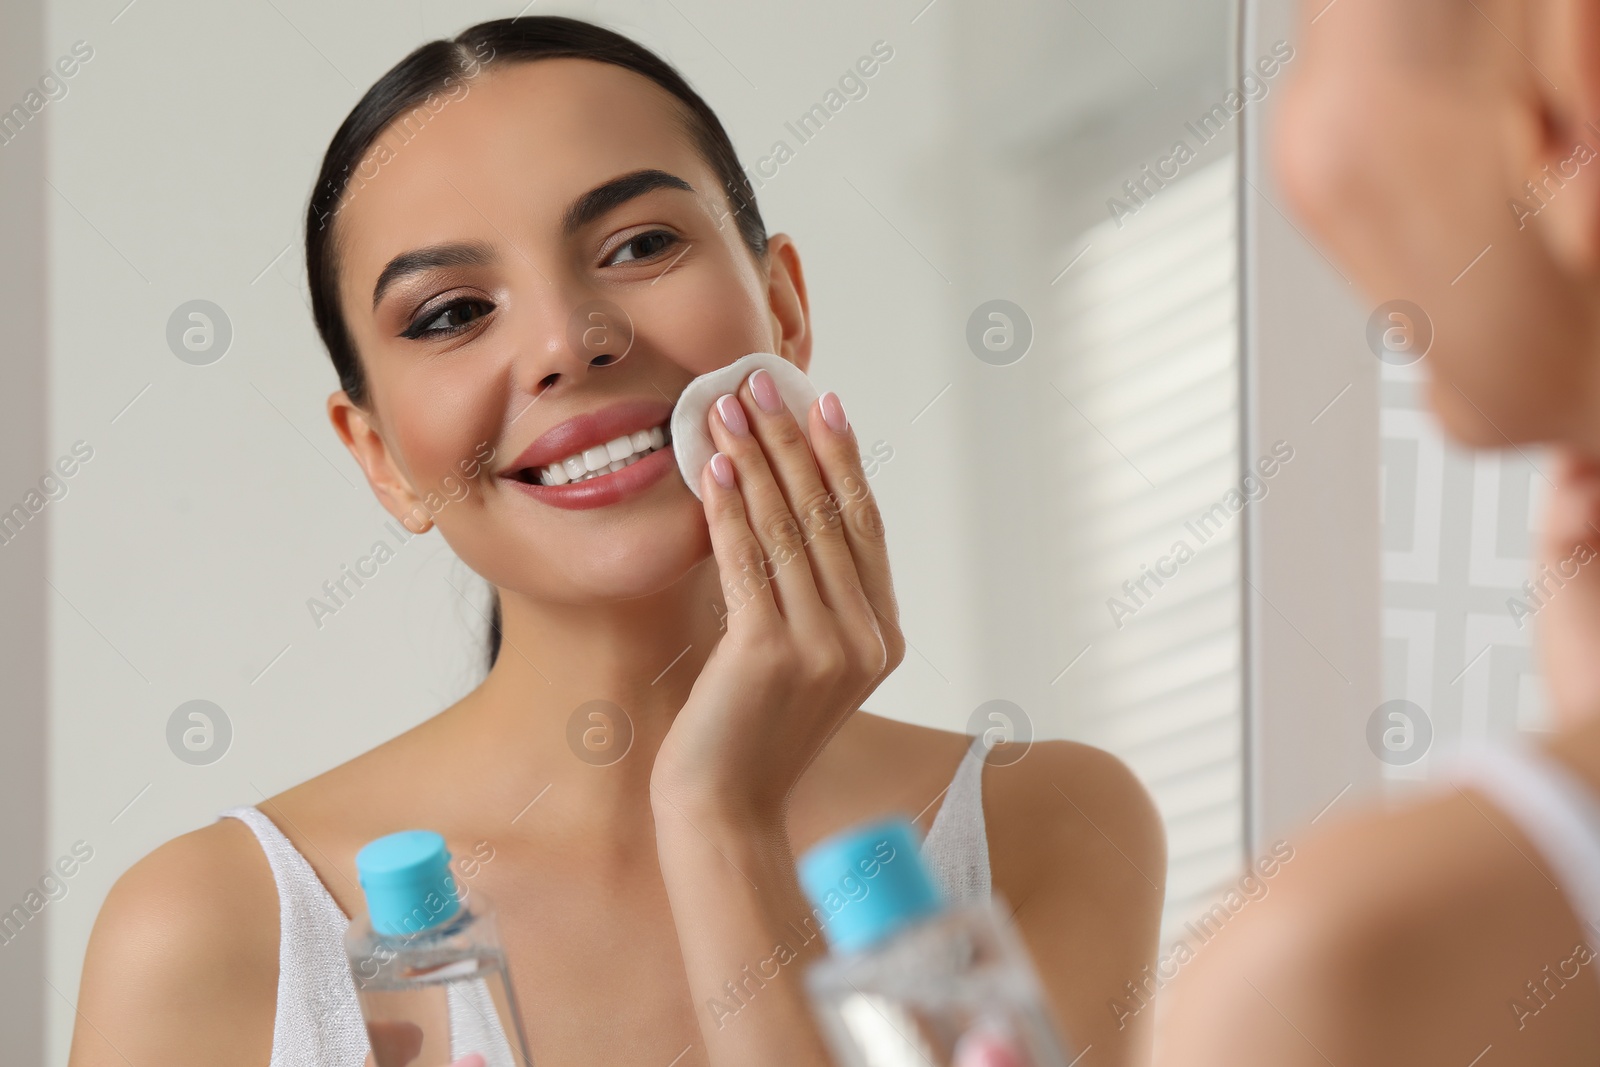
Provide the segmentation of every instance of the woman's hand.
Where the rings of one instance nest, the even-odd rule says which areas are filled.
[[[700,474],[702,494],[726,604],[726,633],[712,652],[656,757],[652,795],[688,812],[735,813],[781,826],[787,798],[802,773],[835,731],[901,660],[904,653],[880,515],[863,472],[857,443],[836,395],[827,393],[803,417],[809,418],[810,445],[768,372],[757,369],[740,388],[716,401],[708,417],[708,431],[719,451]]]
[[[371,1050],[365,1059],[365,1067],[407,1067],[421,1054],[424,1037],[422,1029],[414,1023],[398,1021],[369,1023],[367,1027]],[[482,1054],[474,1052],[452,1062],[448,1067],[485,1067],[486,1061]]]
[[[819,1067],[829,1061],[799,976],[823,950],[820,937],[804,932],[813,915],[799,887],[787,831],[787,800],[797,780],[832,735],[903,656],[880,518],[862,472],[857,445],[836,397],[826,393],[808,413],[811,445],[782,403],[770,374],[759,370],[712,408],[708,429],[719,451],[699,477],[726,605],[726,632],[710,654],[656,756],[651,782],[658,855],[708,1061],[715,1067]]]

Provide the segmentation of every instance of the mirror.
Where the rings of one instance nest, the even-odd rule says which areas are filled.
[[[1166,824],[1170,864],[1162,947],[1233,879],[1244,854],[1240,515],[1272,485],[1240,478],[1238,219],[1240,116],[1276,86],[1290,55],[1237,56],[1238,16],[1232,0],[1020,0],[996,7],[940,1],[734,5],[571,0],[537,9],[594,20],[656,49],[704,95],[731,135],[771,231],[793,235],[805,262],[816,343],[811,378],[847,399],[886,523],[908,654],[867,705],[884,716],[1015,742],[1066,737],[1105,748],[1130,764],[1154,795]],[[370,83],[417,44],[516,10],[500,4],[271,3],[237,9],[184,0],[95,11],[36,0],[32,38],[49,63],[39,107],[0,150],[7,184],[26,185],[49,221],[37,240],[50,265],[48,321],[29,462],[4,488],[30,515],[8,534],[6,567],[49,616],[36,680],[49,697],[17,788],[32,791],[41,864],[80,840],[91,852],[42,931],[25,931],[28,957],[66,996],[41,996],[43,1062],[65,1063],[75,987],[93,917],[113,880],[144,853],[231,805],[253,803],[364,751],[434,714],[481,681],[488,591],[437,535],[410,536],[381,508],[328,423],[323,400],[336,384],[311,317],[301,234],[306,198],[331,132]],[[351,570],[385,546],[376,574]]]

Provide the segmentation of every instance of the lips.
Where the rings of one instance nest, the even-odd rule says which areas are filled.
[[[607,442],[666,424],[671,414],[671,404],[658,400],[634,400],[620,403],[592,412],[577,415],[559,424],[538,437],[503,469],[498,472],[502,477],[517,478],[521,472],[544,467],[590,449],[603,447]]]
[[[497,473],[515,489],[546,505],[575,511],[612,505],[652,486],[677,467],[667,431],[672,405],[658,400],[632,400],[570,418],[541,435]]]

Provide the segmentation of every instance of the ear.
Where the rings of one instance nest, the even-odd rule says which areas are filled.
[[[1540,210],[1544,232],[1553,254],[1570,269],[1587,273],[1600,271],[1600,0],[1558,0],[1554,3],[1534,5],[1530,12],[1534,55],[1531,60],[1555,82],[1534,71],[1527,72],[1530,102],[1543,112],[1533,117],[1545,131],[1534,166],[1541,172],[1532,176],[1535,186],[1550,191],[1550,173],[1565,181],[1548,194],[1549,211]]]
[[[414,534],[424,534],[434,526],[431,515],[398,466],[393,455],[368,412],[353,402],[344,391],[340,390],[330,395],[327,402],[328,415],[336,432],[362,469],[372,489],[385,509]]]
[[[805,372],[809,369],[812,337],[809,327],[809,307],[805,283],[797,247],[787,234],[774,234],[768,240],[768,299],[775,344],[773,350]]]

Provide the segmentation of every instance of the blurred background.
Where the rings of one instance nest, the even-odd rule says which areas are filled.
[[[405,543],[347,605],[318,625],[306,603],[382,536],[387,518],[327,423],[323,401],[337,384],[310,317],[300,234],[306,201],[327,139],[367,86],[416,45],[489,18],[531,13],[585,17],[633,36],[679,68],[721,117],[754,181],[768,228],[795,236],[807,269],[817,341],[812,378],[843,396],[875,468],[910,652],[867,707],[898,718],[1016,740],[1068,737],[1108,748],[1129,762],[1158,798],[1171,858],[1163,952],[1234,885],[1242,863],[1300,825],[1389,781],[1414,784],[1463,739],[1542,727],[1526,634],[1501,604],[1527,575],[1529,517],[1542,483],[1531,457],[1460,457],[1444,447],[1416,397],[1417,366],[1367,342],[1372,309],[1285,215],[1261,149],[1303,25],[1288,0],[1061,0],[730,3],[725,0],[484,2],[9,0],[0,37],[0,223],[8,332],[0,435],[0,623],[8,736],[0,768],[0,911],[22,903],[47,867],[82,841],[93,853],[58,898],[0,931],[0,1014],[17,1062],[65,1063],[84,948],[99,902],[120,873],[159,843],[329,768],[437,712],[481,679],[487,591],[435,533]],[[840,104],[840,78],[874,50],[891,56]],[[821,103],[827,123],[802,144],[791,125]]]

